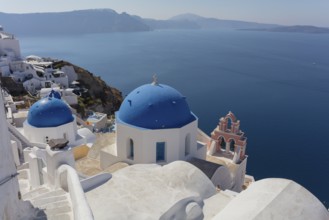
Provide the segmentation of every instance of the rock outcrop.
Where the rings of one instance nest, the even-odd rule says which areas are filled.
[[[109,86],[102,80],[100,76],[96,76],[90,72],[80,67],[70,63],[66,61],[58,61],[53,64],[53,68],[60,68],[64,66],[73,66],[74,69],[78,76],[78,80],[77,80],[82,88],[86,88],[87,92],[83,93],[79,98],[79,105],[77,106],[77,110],[83,117],[85,114],[87,109],[97,111],[105,113],[109,115],[113,114],[114,112],[118,110],[123,100],[121,92],[117,89]]]
[[[57,68],[59,69],[64,66],[72,66],[77,74],[78,79],[76,80],[80,83],[80,87],[86,92],[82,92],[78,99],[78,105],[74,107],[77,111],[82,117],[86,116],[88,110],[96,111],[105,113],[109,115],[113,114],[114,112],[118,110],[123,100],[121,92],[117,89],[109,86],[98,76],[96,76],[90,72],[80,67],[70,63],[66,61],[55,61],[53,64],[53,68]],[[20,106],[25,108],[32,104],[40,98],[29,95],[24,88],[22,83],[18,83],[14,81],[11,77],[1,77],[0,81],[4,89],[5,87],[13,97],[15,101],[24,101],[26,105]]]

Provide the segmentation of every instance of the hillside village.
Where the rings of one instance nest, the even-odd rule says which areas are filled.
[[[48,93],[52,89],[60,92],[64,100],[70,105],[76,107],[79,113],[85,116],[87,109],[104,112],[111,116],[119,107],[122,101],[122,96],[120,91],[114,88],[107,86],[105,82],[88,71],[81,68],[68,62],[50,58],[43,58],[33,55],[28,56],[23,59],[21,55],[19,41],[11,34],[5,32],[1,26],[0,31],[0,72],[2,87],[7,90],[12,96],[22,96],[18,99],[24,99],[23,95],[29,95],[31,103],[36,100],[34,97],[41,97]],[[24,100],[30,100],[28,98]]]

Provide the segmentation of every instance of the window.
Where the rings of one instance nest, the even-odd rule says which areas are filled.
[[[158,162],[162,162],[166,160],[165,155],[165,142],[157,142],[156,145],[156,161]]]
[[[185,140],[185,156],[186,156],[190,154],[190,134],[187,134]]]
[[[235,142],[236,141],[232,140],[230,142],[230,151],[234,152],[235,150]]]
[[[127,153],[127,158],[129,159],[134,160],[134,141],[131,139],[130,138],[128,142]]]
[[[226,143],[223,137],[220,137],[218,142],[221,149],[226,150]]]
[[[51,82],[45,82],[45,88],[51,88]]]

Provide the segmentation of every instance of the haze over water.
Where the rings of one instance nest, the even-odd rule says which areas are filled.
[[[199,127],[208,134],[215,128],[220,117],[226,115],[230,109],[241,121],[241,128],[248,138],[247,152],[249,156],[248,160],[247,173],[257,178],[278,177],[293,179],[311,191],[328,207],[329,195],[327,188],[329,181],[327,170],[329,166],[329,146],[328,142],[329,122],[329,35],[273,33],[224,30],[189,30],[179,31],[169,30],[135,33],[93,34],[94,35],[38,37],[17,36],[20,42],[23,55],[34,55],[64,59],[85,68],[104,79],[107,83],[119,89],[126,95],[136,87],[152,81],[152,75],[156,72],[160,83],[167,84],[175,88],[185,95],[192,110],[199,118]]]

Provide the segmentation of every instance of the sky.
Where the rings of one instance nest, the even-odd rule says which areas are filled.
[[[203,16],[224,19],[251,21],[266,23],[271,23],[287,25],[298,25],[298,24],[322,26],[329,27],[329,0],[26,0],[0,0],[0,12],[13,13],[48,12],[70,11],[74,10],[108,8],[115,10],[119,13],[126,12],[129,14],[138,15],[145,18],[166,19],[179,14],[186,13],[194,13]]]

